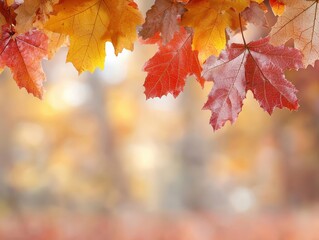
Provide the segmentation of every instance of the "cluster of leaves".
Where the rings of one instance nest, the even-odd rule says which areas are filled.
[[[60,47],[65,45],[69,47],[67,61],[72,63],[79,73],[86,71],[92,72],[97,68],[103,69],[105,56],[105,42],[109,41],[113,44],[116,55],[124,49],[133,50],[133,45],[139,34],[145,44],[158,44],[158,51],[144,66],[147,76],[144,84],[146,97],[151,98],[171,94],[176,98],[183,90],[187,76],[194,75],[199,83],[203,86],[205,81],[213,81],[214,84],[204,108],[212,112],[210,123],[215,130],[221,128],[228,120],[234,122],[240,113],[247,91],[251,90],[261,107],[271,114],[275,107],[294,110],[298,108],[297,90],[285,77],[285,70],[297,70],[313,64],[319,57],[319,25],[317,15],[319,10],[317,0],[270,0],[269,3],[275,15],[279,15],[277,22],[270,30],[267,37],[247,43],[243,31],[249,27],[249,23],[264,27],[268,24],[265,15],[268,10],[264,0],[155,0],[144,21],[136,3],[132,0],[0,0],[0,21],[2,28],[0,46],[0,68],[9,67],[19,87],[25,87],[29,93],[41,98],[43,93],[44,74],[41,68],[41,59],[51,58]],[[235,34],[241,34],[242,43],[231,43]],[[294,41],[294,48],[284,45],[291,37]]]

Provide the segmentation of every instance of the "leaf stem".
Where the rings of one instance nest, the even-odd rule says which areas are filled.
[[[242,37],[244,44],[245,48],[247,45],[243,31],[242,20],[241,19],[241,15],[239,12],[239,17],[240,29]]]

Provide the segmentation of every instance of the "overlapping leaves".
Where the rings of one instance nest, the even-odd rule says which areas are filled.
[[[144,21],[136,3],[132,0],[9,0],[0,0],[1,49],[0,56],[0,68],[9,67],[19,87],[25,87],[27,91],[41,99],[45,77],[41,67],[41,60],[52,57],[61,46],[69,46],[67,61],[72,63],[79,73],[86,71],[94,72],[96,68],[104,69],[105,51],[105,43],[109,41],[113,44],[116,55],[124,49],[133,50],[135,40],[140,36],[144,43],[156,44],[159,50],[144,66],[147,76],[144,84],[146,97],[151,98],[171,94],[176,97],[182,92],[188,76],[194,75],[202,87],[205,80],[215,82],[204,108],[212,111],[211,124],[215,130],[221,127],[228,121],[234,122],[241,110],[246,93],[249,89],[264,110],[271,114],[275,107],[281,108],[285,107],[292,110],[297,109],[298,105],[295,88],[285,77],[285,71],[289,69],[297,70],[308,65],[313,65],[319,57],[318,0],[270,0],[268,7],[263,0],[155,0]],[[245,31],[252,23],[264,29],[269,27],[265,14],[270,7],[279,20],[272,28],[268,37],[246,43]],[[237,33],[242,35],[242,42],[230,44]],[[295,48],[288,48],[283,45],[292,38]]]
[[[2,33],[2,41],[5,45],[0,59],[6,51],[11,51],[11,54],[19,54],[8,49],[13,41],[19,47],[18,40],[24,38],[32,39],[35,42],[34,47],[45,46],[40,48],[42,53],[39,55],[38,51],[24,51],[25,56],[22,57],[23,65],[10,66],[6,62],[6,66],[10,67],[19,86],[25,87],[28,91],[38,97],[42,96],[41,84],[44,80],[44,74],[40,74],[42,69],[34,64],[40,65],[42,58],[49,58],[53,56],[56,50],[67,43],[67,36],[69,39],[69,49],[67,61],[72,62],[79,73],[86,71],[93,72],[97,67],[104,69],[105,54],[105,42],[108,41],[112,42],[117,55],[125,48],[133,51],[133,44],[137,37],[136,27],[142,23],[142,16],[137,7],[136,3],[131,0],[59,0],[24,0],[24,2],[7,1],[1,2],[0,9],[1,16],[0,21],[2,26],[10,25],[10,44],[7,44],[8,32],[7,28],[3,28]],[[21,84],[21,78],[28,82],[32,81],[37,88],[27,84]],[[28,71],[21,71],[21,66],[32,69],[32,72]],[[39,37],[40,34],[46,37]],[[14,73],[19,71],[19,75]]]

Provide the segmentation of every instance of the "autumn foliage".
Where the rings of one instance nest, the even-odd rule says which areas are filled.
[[[98,68],[103,69],[106,55],[105,42],[112,42],[116,55],[125,49],[132,50],[138,36],[144,44],[158,44],[158,52],[144,65],[144,70],[147,74],[144,85],[146,98],[161,97],[171,93],[175,98],[183,91],[187,77],[193,74],[202,87],[207,80],[215,83],[203,108],[212,111],[210,122],[214,130],[221,128],[228,121],[234,122],[241,111],[246,94],[250,90],[262,108],[270,114],[277,108],[298,109],[297,90],[286,78],[284,73],[288,70],[297,70],[314,64],[319,57],[319,25],[317,15],[319,10],[317,0],[272,0],[268,1],[258,0],[156,0],[144,19],[135,2],[131,0],[28,0],[22,1],[2,0],[0,6],[1,39],[0,44],[0,68],[9,67],[19,87],[23,87],[35,96],[41,98],[43,94],[43,85],[45,75],[41,67],[41,59],[51,59],[58,49],[65,45],[69,49],[66,61],[72,63],[79,73],[86,71],[93,72]],[[245,32],[252,24],[264,29],[264,36],[251,42],[246,41]],[[278,17],[274,26],[270,27],[266,17],[267,12]],[[234,35],[241,35],[241,42],[234,43]],[[294,48],[285,43],[292,39]]]

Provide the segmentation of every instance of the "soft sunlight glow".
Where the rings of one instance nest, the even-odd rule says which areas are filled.
[[[23,145],[26,144],[33,147],[37,147],[41,145],[44,141],[45,135],[43,128],[39,125],[35,123],[29,122],[22,122],[18,124],[14,130],[14,135],[18,142]]]
[[[78,81],[66,81],[59,84],[57,84],[48,91],[47,96],[47,100],[52,107],[57,110],[65,110],[71,107],[78,107],[82,105],[87,101],[90,96],[90,91],[88,87],[83,83]]]
[[[253,193],[248,189],[243,187],[238,187],[240,188],[237,188],[231,193],[229,197],[229,201],[231,205],[236,212],[244,212],[250,210],[255,204],[255,197]]]
[[[158,161],[160,155],[162,154],[158,152],[158,149],[155,144],[151,142],[146,142],[148,143],[136,144],[132,144],[128,149],[128,154],[132,156],[133,156],[132,161],[133,165],[138,169],[144,171],[148,171],[153,169],[157,167],[159,162]]]
[[[152,98],[147,100],[146,103],[147,107],[151,108],[149,109],[154,109],[162,111],[175,111],[178,106],[178,101],[180,100],[175,98],[171,95],[167,95],[169,96],[164,96],[160,98]]]
[[[117,84],[121,82],[126,78],[128,69],[129,57],[131,53],[130,51],[124,49],[122,53],[121,53],[117,56],[115,55],[113,46],[110,42],[106,42],[106,53],[107,55],[105,61],[105,66],[103,71],[97,71],[97,73],[101,78],[104,81],[109,84]]]

